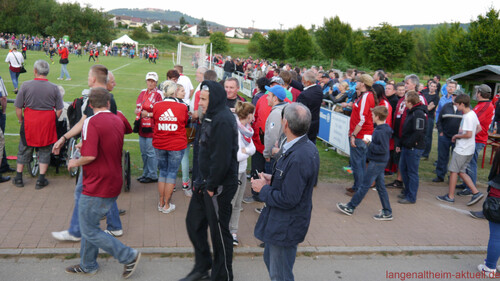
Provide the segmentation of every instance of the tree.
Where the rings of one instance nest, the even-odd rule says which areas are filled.
[[[153,30],[161,32],[162,31],[162,27],[161,24],[157,23],[155,23],[154,25],[153,23],[152,30]]]
[[[267,39],[260,42],[259,48],[262,53],[262,57],[276,59],[285,59],[284,45],[285,45],[286,34],[283,32],[275,30],[271,30],[268,34]]]
[[[139,27],[134,29],[131,35],[131,38],[137,41],[142,40],[147,40],[150,38],[148,33],[146,29],[143,27]]]
[[[343,53],[346,58],[351,64],[355,65],[360,66],[367,63],[367,59],[364,53],[364,47],[365,43],[363,43],[367,40],[362,30],[358,30],[352,33],[351,38],[346,47]]]
[[[224,53],[229,51],[229,43],[225,36],[225,34],[221,32],[215,32],[210,35],[210,43],[212,44],[213,52],[220,53]]]
[[[285,44],[285,52],[288,58],[294,58],[298,61],[303,60],[307,58],[311,55],[313,48],[313,44],[312,39],[307,30],[301,25],[299,25],[290,31],[286,37]]]
[[[414,46],[413,38],[409,32],[405,30],[400,32],[398,28],[393,27],[387,23],[383,23],[379,26],[369,30],[367,40],[364,41],[364,45],[365,55],[367,56],[369,65],[375,68],[383,68],[389,70],[393,70],[402,65],[404,61],[408,58],[408,54],[413,50]]]
[[[347,23],[342,23],[337,15],[335,18],[324,19],[324,25],[317,30],[315,35],[317,42],[321,49],[324,55],[332,61],[330,67],[334,66],[333,65],[333,61],[341,57],[344,51],[350,42],[352,34],[352,30],[351,26]]]
[[[436,71],[436,73],[445,74],[449,74],[456,73],[461,68],[459,59],[453,49],[454,45],[462,46],[463,40],[462,40],[465,33],[464,29],[460,25],[459,23],[454,23],[450,24],[444,24],[434,28],[431,31],[431,37],[430,41],[431,55],[432,58],[431,63],[432,70]]]
[[[260,46],[265,39],[263,35],[259,32],[254,32],[251,37],[248,44],[248,51],[252,54],[256,54],[259,56],[264,57],[260,49]]]
[[[181,16],[180,20],[179,18],[179,23],[181,27],[181,29],[184,25],[189,24],[185,19],[184,16]]]
[[[407,62],[403,69],[407,69],[417,73],[422,73],[433,74],[434,72],[432,69],[430,55],[430,34],[428,30],[424,28],[416,28],[411,31],[411,36],[412,34],[414,45],[413,52],[409,54],[409,59],[405,61]]]
[[[209,36],[210,34],[208,30],[207,23],[203,18],[202,18],[199,24],[199,35],[202,36]]]
[[[499,12],[492,8],[490,8],[486,15],[479,15],[476,20],[471,22],[468,31],[460,42],[460,45],[453,46],[453,50],[461,62],[461,64],[458,70],[467,70],[488,64],[492,64],[496,65],[500,64],[500,25]]]

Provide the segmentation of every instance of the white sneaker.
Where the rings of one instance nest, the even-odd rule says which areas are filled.
[[[68,230],[64,230],[64,231],[57,232],[53,232],[51,233],[54,239],[61,241],[68,241],[77,242],[81,240],[81,238],[77,237],[74,236],[69,233]]]
[[[479,264],[477,268],[478,268],[479,271],[485,274],[485,277],[494,278],[496,278],[496,269],[492,269],[488,268],[485,264]]]
[[[57,80],[63,80],[63,78],[57,78]]]
[[[165,205],[162,209],[162,213],[168,214],[169,213],[173,212],[175,209],[176,208],[175,205],[170,203],[169,206],[169,208],[168,209],[164,208],[167,206]]]
[[[190,197],[192,197],[193,192],[192,191],[190,188],[185,188],[187,189],[183,189],[185,196]]]
[[[123,235],[123,230],[117,230],[113,231],[109,230],[105,229],[107,230],[104,230],[104,232],[110,235],[115,237],[119,237]]]
[[[161,212],[162,212],[163,208],[164,207],[159,204],[161,203],[158,203],[158,211]]]

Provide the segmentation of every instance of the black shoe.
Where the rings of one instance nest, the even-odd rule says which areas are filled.
[[[12,181],[15,186],[20,187],[24,187],[23,179],[21,178],[13,178],[13,180]]]
[[[403,188],[403,182],[398,180],[394,180],[393,182],[386,185],[386,187],[402,188]]]
[[[139,182],[147,184],[148,183],[158,182],[157,181],[156,179],[156,181],[148,177],[144,177],[146,178],[141,178],[143,179],[139,180]]]
[[[259,246],[261,248],[265,248],[265,243],[263,242],[264,243],[260,243]]]
[[[141,176],[137,178],[137,181],[140,181],[144,179],[146,177]]]
[[[122,209],[119,209],[119,216],[122,216],[126,214],[126,210]]]
[[[401,199],[397,201],[398,203],[403,204],[415,204],[415,202],[411,202],[406,199]]]
[[[403,194],[399,194],[398,193],[397,198],[401,199],[405,199],[407,197]]]
[[[47,186],[48,184],[49,186],[49,181],[46,179],[42,179],[44,180],[37,180],[36,182],[35,189],[41,189]]]
[[[1,183],[5,182],[10,181],[11,177],[9,176],[0,176],[0,183]]]
[[[138,252],[136,257],[131,263],[127,264],[124,265],[124,270],[122,274],[122,276],[124,279],[128,279],[134,272],[137,267],[138,264],[142,253]]]
[[[208,273],[208,272],[201,273],[196,271],[194,271],[184,278],[179,280],[180,281],[197,281],[210,280],[210,276]]]
[[[472,216],[473,218],[480,219],[485,219],[485,217],[482,211],[471,211],[469,212],[470,216]]]
[[[459,196],[467,196],[472,195],[472,191],[470,189],[466,188],[461,191],[458,191],[456,194]]]
[[[9,167],[5,167],[7,168],[0,169],[0,173],[7,173],[16,172],[16,169]]]
[[[427,156],[422,156],[421,159],[423,161],[428,161],[429,157]]]
[[[437,177],[433,179],[432,182],[437,182],[435,183],[439,182],[443,182],[445,180],[443,178]]]

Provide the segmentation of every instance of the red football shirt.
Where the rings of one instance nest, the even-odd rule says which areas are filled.
[[[187,137],[185,127],[188,120],[188,110],[187,106],[172,99],[166,99],[166,100],[156,103],[153,109],[154,126],[153,139],[152,143],[155,148],[163,150],[174,151],[179,151],[185,149],[187,146]]]
[[[475,141],[477,143],[481,143],[486,144],[488,139],[488,130],[493,118],[495,108],[489,100],[487,101],[480,101],[473,109],[477,116],[479,120],[481,127],[481,131],[476,134]]]
[[[122,155],[125,126],[122,120],[117,116],[109,111],[101,111],[85,120],[82,132],[82,143],[81,156],[92,156],[97,158],[89,164],[83,166],[83,190],[82,194],[94,197],[110,198],[117,197],[120,193],[122,186]]]

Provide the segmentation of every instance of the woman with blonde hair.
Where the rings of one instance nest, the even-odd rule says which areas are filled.
[[[169,213],[175,211],[175,205],[170,203],[172,194],[174,190],[178,171],[183,155],[183,153],[187,146],[187,140],[185,128],[188,121],[188,108],[184,103],[180,103],[174,96],[178,85],[169,80],[170,83],[163,82],[165,99],[155,104],[153,111],[153,116],[155,125],[153,135],[153,145],[156,150],[156,153],[160,175],[158,179],[158,188],[159,196],[158,211],[165,213]]]
[[[189,142],[186,148],[183,152],[183,157],[181,162],[182,180],[182,186],[184,193],[187,197],[191,197],[192,195],[192,190],[190,189],[189,166]],[[178,101],[179,102],[184,104],[188,107],[188,111],[190,115],[189,109],[189,105],[188,105],[183,101],[186,95],[185,89],[184,88],[181,84],[177,84],[177,88],[176,88],[174,96]],[[186,127],[191,127],[191,118],[189,118],[188,125],[187,123]]]
[[[251,103],[238,101],[235,107],[236,119],[238,127],[238,139],[239,149],[237,153],[237,159],[239,163],[238,175],[239,181],[238,188],[231,203],[233,208],[229,226],[230,231],[233,237],[233,245],[237,246],[239,243],[237,237],[238,226],[243,197],[245,191],[247,180],[246,176],[247,160],[249,157],[255,153],[256,149],[254,144],[252,138],[254,132],[251,126],[254,116],[255,106]]]

